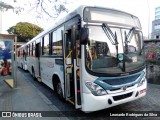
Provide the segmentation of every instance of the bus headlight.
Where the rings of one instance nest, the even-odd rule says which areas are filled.
[[[87,88],[91,91],[93,95],[98,96],[106,95],[107,93],[103,88],[96,84],[92,82],[87,81],[85,84],[86,84]]]
[[[143,85],[145,83],[146,79],[144,76],[143,79],[139,82],[137,87],[139,87]]]

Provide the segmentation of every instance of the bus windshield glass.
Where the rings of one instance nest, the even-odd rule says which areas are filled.
[[[92,26],[90,25],[88,26],[89,30],[89,41],[86,47],[86,64],[89,69],[94,72],[99,73],[118,74],[118,73],[122,74],[125,72],[130,72],[138,69],[144,66],[144,62],[142,48],[142,34],[140,31],[134,30],[130,36],[130,41],[127,41],[126,37],[129,33],[129,32],[133,30],[129,29],[119,28],[114,27],[110,27],[110,30],[114,33],[116,33],[117,43],[119,44],[113,44],[109,38],[105,33],[105,32],[102,27],[103,26]]]

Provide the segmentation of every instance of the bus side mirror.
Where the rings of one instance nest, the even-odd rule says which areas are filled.
[[[80,33],[80,40],[82,45],[86,45],[87,44],[89,39],[88,40],[89,34],[89,29],[87,28],[81,28]]]

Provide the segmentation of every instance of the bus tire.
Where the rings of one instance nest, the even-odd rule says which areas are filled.
[[[54,79],[53,82],[54,91],[55,91],[57,95],[60,100],[64,100],[63,95],[63,93],[61,83],[58,77],[57,76],[52,79]]]
[[[58,97],[62,100],[63,98],[63,94],[62,89],[60,81],[59,83],[57,83],[56,89]]]
[[[32,76],[34,80],[36,80],[34,68],[32,66]]]
[[[21,67],[23,70],[23,64],[21,62]]]

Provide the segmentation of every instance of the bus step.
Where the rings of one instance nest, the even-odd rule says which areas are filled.
[[[39,77],[37,77],[38,82],[42,82],[41,78]]]
[[[74,101],[70,99],[67,100],[73,105],[75,105]]]

